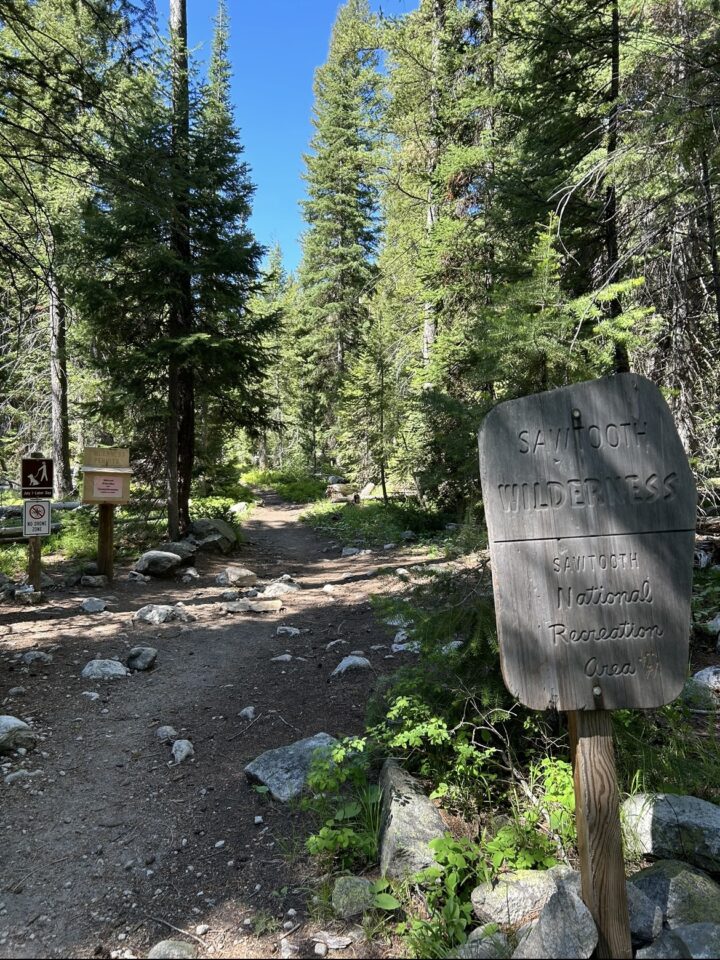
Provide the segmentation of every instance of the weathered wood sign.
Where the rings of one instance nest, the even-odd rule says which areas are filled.
[[[130,451],[125,448],[86,448],[83,452],[83,504],[99,504],[98,559],[98,571],[112,580],[114,571],[114,510],[116,506],[128,503],[130,499],[130,484],[133,471],[130,465]]]
[[[500,404],[487,416],[480,433],[481,478],[490,545],[503,676],[508,689],[522,702],[533,709],[555,708],[562,711],[657,707],[671,701],[680,693],[687,674],[696,495],[694,481],[668,407],[656,386],[639,375],[623,374]]]

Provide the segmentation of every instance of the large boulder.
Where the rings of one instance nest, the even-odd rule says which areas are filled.
[[[561,957],[570,960],[590,957],[597,946],[598,934],[592,916],[580,897],[570,890],[558,890],[551,897],[540,913],[538,920],[527,935],[522,940],[513,954],[513,960],[554,960]]]
[[[699,923],[675,927],[673,932],[688,950],[689,956],[696,960],[716,960],[720,955],[720,917],[716,923]]]
[[[717,710],[720,706],[720,666],[711,666],[703,669],[694,674],[687,682],[683,691],[683,698],[688,705],[700,709]]]
[[[634,946],[647,944],[653,941],[659,936],[663,926],[663,913],[659,906],[643,893],[639,887],[630,883],[626,884],[631,936]]]
[[[273,798],[282,802],[287,802],[299,796],[304,788],[312,761],[318,751],[327,753],[337,740],[326,733],[322,732],[286,746],[267,751],[246,766],[244,771],[248,780],[268,787],[270,794]]]
[[[198,549],[197,544],[189,540],[182,540],[163,544],[158,549],[163,551],[176,554],[181,557],[183,561],[188,561],[194,557]]]
[[[419,783],[393,760],[386,760],[380,775],[380,785],[382,792],[382,813],[380,865],[382,874],[400,878],[407,877],[431,866],[435,860],[429,842],[444,835],[446,827],[437,809],[428,798]]]
[[[720,914],[720,887],[704,872],[685,863],[675,860],[661,860],[642,870],[630,878],[629,883],[639,888],[662,912],[665,923],[671,928],[697,923],[716,922]]]
[[[720,807],[696,797],[665,794],[653,795],[639,794],[626,800],[622,806],[622,820],[626,843],[629,849],[638,854],[658,858],[678,859],[714,873],[720,873]]]
[[[27,723],[9,715],[1,715],[0,720],[0,754],[9,753],[19,748],[28,749],[34,748],[37,742],[37,736]]]
[[[227,554],[237,545],[237,535],[232,525],[222,519],[212,518],[205,518],[193,522],[189,529],[199,549]]]
[[[674,931],[669,929],[664,929],[656,940],[648,946],[638,950],[636,954],[636,960],[691,960],[691,955],[687,947]]]
[[[495,884],[488,882],[481,883],[470,895],[475,916],[484,923],[495,923],[499,925],[517,927],[525,925],[538,918],[541,912],[558,890],[580,895],[580,875],[564,866],[545,870],[517,870],[502,875]]]
[[[135,565],[134,568],[136,572],[153,576],[161,576],[169,574],[176,570],[183,563],[183,559],[179,554],[167,551],[155,550],[151,550],[142,555]]]

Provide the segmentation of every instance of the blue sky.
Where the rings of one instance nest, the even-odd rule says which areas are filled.
[[[280,242],[287,269],[295,269],[300,257],[299,238],[303,228],[299,203],[304,193],[302,156],[307,150],[312,131],[311,120],[313,100],[312,86],[314,70],[326,60],[331,29],[340,3],[334,0],[228,0],[231,28],[231,56],[234,70],[233,95],[237,117],[256,188],[252,226],[259,241],[267,246]],[[189,43],[199,57],[206,56],[210,49],[215,0],[188,0]],[[398,15],[416,7],[416,0],[371,0],[372,7],[389,15]],[[162,8],[168,0],[158,0],[158,9]]]

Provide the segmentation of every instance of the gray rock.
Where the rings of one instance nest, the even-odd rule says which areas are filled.
[[[290,626],[285,625],[277,626],[276,633],[277,636],[283,636],[283,635],[292,637],[297,636],[301,634],[301,629]]]
[[[130,570],[127,576],[128,581],[134,583],[145,583],[150,582],[152,578],[134,570]]]
[[[720,915],[720,887],[704,872],[685,863],[675,860],[661,860],[640,871],[631,878],[629,883],[636,886],[654,903],[661,909],[664,921],[672,928],[683,925],[708,922],[715,922]]]
[[[118,661],[105,659],[98,659],[89,661],[84,668],[81,675],[84,679],[99,680],[109,680],[116,679],[128,676],[129,672],[125,666]]]
[[[688,950],[689,956],[695,960],[716,960],[720,955],[720,922],[710,923],[706,922],[675,927],[673,932]]]
[[[27,750],[34,748],[37,742],[37,736],[27,723],[15,717],[8,715],[0,715],[0,754],[9,753],[19,748]]]
[[[53,661],[53,656],[43,651],[35,650],[30,650],[21,655],[20,660],[22,663],[28,666],[39,663],[48,664]]]
[[[186,739],[179,739],[174,741],[172,748],[172,754],[176,764],[179,764],[188,759],[194,757],[194,748],[192,742]]]
[[[414,532],[410,530],[406,530],[401,533],[400,537],[403,541],[408,542],[416,540],[418,536]]]
[[[692,710],[711,712],[717,709],[717,703],[712,690],[706,685],[697,683],[692,676],[685,683],[680,695],[680,698],[685,705]]]
[[[292,580],[278,580],[267,586],[262,592],[261,596],[264,598],[272,598],[281,597],[293,592],[301,591],[301,586]]]
[[[293,658],[291,654],[284,654],[271,658],[270,662],[285,663],[291,662]]]
[[[17,686],[9,689],[7,696],[11,698],[18,698],[23,696],[26,692],[26,688],[21,686]]]
[[[194,521],[190,527],[190,531],[199,549],[227,554],[236,546],[237,540],[236,532],[230,524],[222,519],[212,518],[207,518]]]
[[[143,554],[137,562],[134,568],[136,572],[153,576],[162,576],[171,573],[177,569],[183,562],[182,557],[175,553],[167,551],[156,550],[152,550]]]
[[[386,543],[383,548],[385,551],[395,549],[397,545],[394,543]]]
[[[248,722],[254,720],[256,715],[256,711],[254,706],[247,706],[240,711],[238,715],[240,719],[244,720]]]
[[[157,549],[161,551],[179,555],[183,561],[191,560],[196,554],[198,549],[197,544],[189,540],[182,540],[162,544]]]
[[[344,547],[341,553],[341,557],[351,557],[360,554],[361,550],[357,547]]]
[[[382,813],[380,865],[382,874],[402,878],[418,872],[430,866],[434,861],[432,852],[428,845],[430,841],[444,835],[446,827],[437,809],[427,797],[419,783],[393,760],[386,760],[380,775],[380,785],[382,792]]]
[[[94,691],[83,691],[80,695],[94,702],[100,699],[100,694]]]
[[[648,898],[638,886],[627,883],[627,895],[632,943],[636,946],[648,944],[656,939],[660,934],[663,924],[663,914],[658,905]]]
[[[372,668],[369,660],[362,656],[348,655],[340,662],[331,675],[331,678],[342,675],[349,671],[356,670],[364,670]]]
[[[627,845],[633,852],[658,858],[678,859],[714,873],[720,873],[720,807],[696,797],[665,794],[654,795],[639,794],[626,800],[622,806],[622,822]]]
[[[664,929],[658,939],[649,946],[639,949],[636,954],[636,960],[690,960],[691,955],[687,947],[681,939],[671,929]]]
[[[495,885],[485,882],[476,887],[471,894],[471,899],[475,916],[484,923],[496,923],[500,925],[517,927],[525,925],[536,919],[558,889],[556,877],[551,871],[527,870],[517,870],[502,875]]]
[[[107,601],[99,598],[87,598],[82,602],[81,607],[82,610],[87,613],[95,613],[104,612],[107,606]]]
[[[714,707],[720,707],[720,666],[712,666],[703,669],[694,674],[691,680],[694,685],[706,690]]]
[[[249,612],[251,605],[250,600],[246,599],[241,599],[223,603],[221,608],[224,613],[234,613]]]
[[[242,501],[234,504],[230,507],[228,512],[233,515],[239,515],[245,513],[249,508],[249,503]]]
[[[390,646],[393,653],[405,653],[420,654],[420,645],[418,641],[413,641],[406,643],[394,643]]]
[[[245,773],[248,780],[268,787],[272,797],[282,802],[287,802],[299,796],[304,787],[312,760],[318,750],[326,753],[337,741],[326,733],[320,733],[283,747],[267,751],[258,757],[245,767]]]
[[[240,599],[240,591],[236,589],[230,589],[220,592],[218,599],[223,602],[232,603]]]
[[[162,725],[156,731],[156,736],[163,742],[176,740],[178,737],[177,731],[170,725]]]
[[[591,914],[581,899],[570,891],[564,892],[557,890],[542,909],[538,920],[526,937],[521,942],[513,954],[513,960],[554,960],[561,957],[570,960],[590,957],[597,946],[598,934]]]
[[[21,780],[25,780],[35,778],[42,775],[42,770],[29,771],[24,769],[22,769],[9,774],[4,777],[4,782],[9,785]]]
[[[144,646],[137,646],[131,649],[126,661],[128,668],[135,671],[146,671],[151,669],[155,664],[157,659],[158,653],[156,648]]]
[[[504,933],[496,929],[493,924],[473,930],[469,935],[466,943],[456,949],[449,957],[459,960],[505,960],[511,956],[512,950],[507,937]]]
[[[97,588],[103,588],[108,586],[109,582],[107,576],[103,575],[92,575],[86,574],[81,577],[80,581],[80,585],[84,587]]]
[[[185,583],[190,583],[200,579],[200,575],[197,570],[193,565],[182,570],[182,575],[181,580]]]
[[[215,581],[217,585],[226,586],[251,587],[257,583],[258,579],[257,575],[253,571],[241,566],[229,566],[219,574],[218,574]]]
[[[372,907],[374,899],[371,882],[365,878],[354,876],[341,876],[335,882],[332,894],[332,905],[335,915],[341,919],[349,919],[364,913]]]
[[[183,603],[179,603],[173,606],[164,604],[148,604],[136,611],[133,617],[134,620],[154,625],[159,625],[168,622],[178,621],[183,622],[190,622],[194,620],[193,616],[187,613]]]
[[[328,485],[344,484],[347,482],[345,478],[338,476],[334,475],[330,475],[327,480]]]
[[[282,599],[263,599],[262,596],[258,599],[250,602],[250,611],[258,613],[277,612],[281,610],[284,606]]]
[[[163,940],[153,946],[148,955],[148,960],[196,960],[198,954],[198,950],[196,946],[188,942],[175,940]]]

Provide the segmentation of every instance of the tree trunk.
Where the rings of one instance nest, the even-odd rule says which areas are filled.
[[[445,0],[432,0],[431,69],[428,124],[429,128],[426,169],[428,181],[426,212],[426,243],[429,251],[430,242],[438,216],[438,206],[435,190],[434,178],[439,160],[440,147],[438,126],[439,122],[440,90],[440,56],[441,38],[445,25]],[[428,299],[424,306],[422,355],[425,365],[429,362],[433,346],[437,336],[437,303]]]
[[[607,164],[611,179],[607,186],[604,212],[607,265],[607,279],[609,284],[617,282],[620,278],[617,218],[618,208],[616,186],[612,179],[613,175],[612,168],[618,145],[620,78],[620,41],[619,0],[611,0],[611,80],[609,92],[610,109],[608,119]],[[629,372],[630,368],[628,351],[624,343],[615,342],[614,368],[616,373]],[[609,304],[610,317],[615,321],[622,313],[622,306],[619,297],[614,297]]]
[[[718,256],[714,202],[707,151],[703,149],[701,155],[702,180],[705,197],[708,246],[711,265],[713,293],[714,297],[718,336],[720,337],[720,264]]]
[[[172,48],[173,134],[173,220],[171,226],[170,246],[175,258],[175,273],[169,308],[168,332],[176,355],[170,362],[169,381],[168,466],[168,516],[171,537],[176,537],[189,526],[189,501],[195,449],[194,372],[188,360],[177,355],[180,342],[192,332],[193,318],[191,281],[192,261],[190,240],[189,167],[189,97],[186,0],[170,0],[170,29]]]
[[[72,491],[72,482],[70,465],[66,333],[66,311],[61,286],[52,267],[48,274],[50,338],[51,419],[52,447],[52,456],[54,463],[54,496],[57,501]]]

